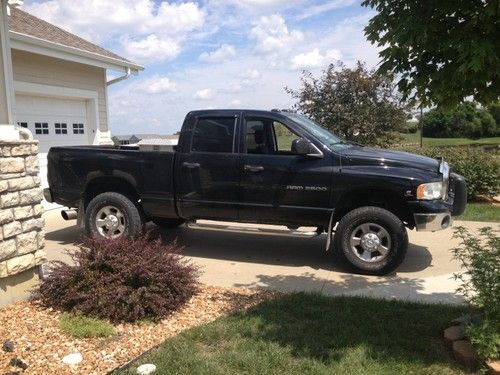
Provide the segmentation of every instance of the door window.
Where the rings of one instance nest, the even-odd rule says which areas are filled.
[[[49,133],[48,123],[37,123],[39,122],[35,123],[35,134],[42,135],[40,134],[46,135],[50,134]]]
[[[55,134],[67,134],[67,124],[65,123],[56,123],[54,124],[55,128]]]
[[[248,118],[245,120],[246,126],[246,149],[248,154],[292,155],[292,141],[300,137],[282,123],[270,119]]]
[[[233,117],[212,117],[208,118],[200,118],[196,124],[194,129],[192,142],[191,151],[198,152],[228,153],[232,153],[233,149],[236,119]]]
[[[292,142],[296,139],[300,137],[297,135],[284,125],[280,122],[274,121],[272,125],[275,140],[276,144],[276,149],[277,153],[281,154],[285,154],[292,153]]]

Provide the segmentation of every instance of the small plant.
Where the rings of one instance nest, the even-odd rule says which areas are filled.
[[[43,305],[64,311],[108,320],[112,322],[133,322],[144,319],[158,320],[177,310],[198,291],[198,269],[178,254],[180,248],[174,243],[168,245],[162,243],[161,239],[154,239],[147,233],[135,239],[121,238],[114,240],[84,237],[77,250],[69,252],[74,265],[69,265],[62,262],[54,262],[49,266],[48,275],[41,283],[34,295]]]
[[[500,238],[492,228],[487,227],[479,229],[479,236],[474,236],[463,227],[456,227],[455,234],[461,241],[461,245],[453,250],[454,257],[461,262],[464,271],[455,275],[456,279],[462,281],[458,291],[462,293],[474,309],[480,310],[482,318],[477,322],[473,322],[465,329],[468,336],[480,355],[485,359],[500,357]]]
[[[65,313],[61,315],[59,323],[60,329],[67,334],[79,339],[83,338],[104,337],[108,337],[115,334],[115,330],[113,326],[106,321],[69,313]]]

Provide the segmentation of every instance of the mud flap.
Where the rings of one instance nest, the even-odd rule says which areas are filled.
[[[332,229],[333,223],[333,217],[335,210],[336,209],[333,209],[330,216],[327,232],[327,236],[326,247],[325,251],[329,251],[331,244],[332,237],[332,233],[333,227]]]

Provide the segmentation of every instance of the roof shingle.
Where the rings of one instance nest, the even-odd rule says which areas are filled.
[[[12,7],[9,19],[9,30],[18,33],[23,34],[44,40],[66,46],[79,49],[90,53],[107,57],[122,61],[126,63],[134,64],[134,63],[116,54],[75,35],[47,22],[17,8]]]

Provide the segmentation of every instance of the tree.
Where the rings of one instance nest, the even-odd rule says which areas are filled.
[[[349,140],[371,145],[386,145],[391,143],[399,137],[398,132],[404,126],[406,118],[405,107],[401,102],[401,96],[396,90],[392,77],[369,70],[359,61],[354,69],[347,68],[343,63],[336,65],[332,64],[322,72],[321,78],[315,78],[310,72],[304,71],[301,78],[302,86],[299,90],[285,89],[297,101],[293,108],[307,115],[317,122],[333,132]]]
[[[477,105],[476,103],[467,102],[457,106],[452,110],[448,110],[441,108],[435,108],[428,112],[423,118],[424,130],[424,136],[434,138],[450,138],[463,137],[476,139],[483,137],[491,137],[495,136],[499,133],[498,126],[493,116],[488,110]]]
[[[482,104],[486,105],[500,97],[500,5],[498,0],[441,0],[437,1],[421,0],[363,0],[362,6],[375,8],[378,13],[370,20],[365,32],[368,40],[382,48],[379,54],[382,60],[378,71],[382,73],[390,72],[400,78],[398,86],[405,99],[417,99],[427,106],[432,105],[452,107],[469,97]]]

